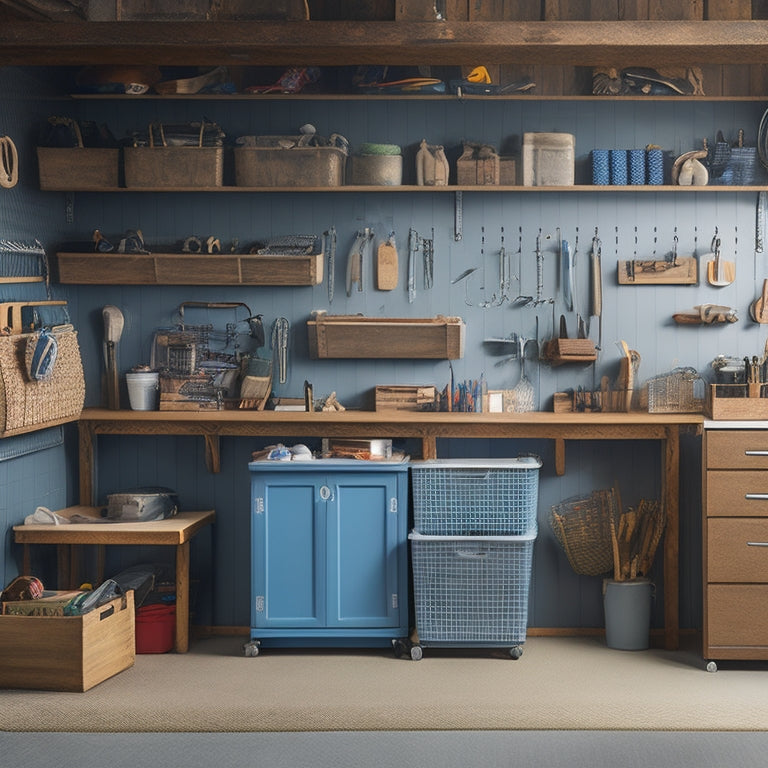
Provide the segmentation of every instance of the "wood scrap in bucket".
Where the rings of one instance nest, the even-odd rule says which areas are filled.
[[[617,493],[616,515],[611,517],[611,531],[614,561],[614,579],[619,582],[646,576],[650,570],[666,523],[665,513],[660,501],[654,500],[642,499],[637,507],[623,510]]]

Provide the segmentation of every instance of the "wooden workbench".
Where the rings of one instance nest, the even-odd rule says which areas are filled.
[[[30,560],[30,544],[54,544],[58,546],[58,588],[63,589],[74,589],[78,587],[80,577],[76,554],[78,545],[95,545],[101,548],[106,545],[155,545],[175,546],[176,595],[175,626],[175,650],[182,653],[187,652],[189,645],[189,581],[190,541],[197,532],[215,520],[214,510],[184,512],[167,519],[146,522],[88,523],[24,525],[18,525],[13,528],[16,543],[23,543],[23,573],[31,573]],[[97,516],[99,510],[90,506],[77,506],[60,510],[59,514],[67,518],[76,513],[86,516]],[[103,581],[103,557],[99,557],[99,568],[102,572],[97,575],[97,582]]]
[[[354,411],[313,413],[282,411],[114,411],[102,409],[84,409],[79,422],[80,496],[82,504],[95,504],[96,443],[99,435],[195,435],[204,437],[209,471],[218,472],[220,468],[219,440],[223,436],[338,437],[377,438],[414,438],[422,440],[422,458],[435,458],[437,438],[533,438],[554,440],[556,472],[561,475],[565,472],[565,440],[653,440],[659,442],[663,501],[667,516],[663,558],[664,578],[665,648],[676,649],[679,641],[679,438],[682,429],[701,430],[703,419],[699,414],[599,413],[558,413],[546,412],[512,413],[386,412]]]

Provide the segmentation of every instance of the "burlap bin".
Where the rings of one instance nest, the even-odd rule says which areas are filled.
[[[129,188],[199,188],[223,186],[224,147],[220,146],[203,146],[203,132],[206,124],[201,122],[200,135],[200,142],[198,146],[167,146],[163,135],[163,145],[155,145],[153,132],[150,126],[149,137],[149,146],[131,147],[124,147],[125,186]]]
[[[30,379],[26,371],[25,354],[28,341],[37,335],[32,333],[9,336],[0,336],[0,437],[31,431],[77,419],[82,411],[85,395],[84,375],[76,331],[68,327],[53,332],[58,344],[58,351],[52,377],[46,381],[35,381]]]
[[[341,186],[344,182],[345,165],[347,154],[344,149],[334,146],[297,146],[289,148],[262,146],[244,146],[234,148],[235,176],[237,186],[250,187],[332,187]]]

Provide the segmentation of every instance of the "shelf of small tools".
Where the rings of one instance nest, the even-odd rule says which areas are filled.
[[[766,349],[760,357],[756,355],[737,358],[720,355],[711,363],[715,373],[716,382],[709,385],[707,393],[706,413],[712,420],[760,420],[768,418],[768,344]]]

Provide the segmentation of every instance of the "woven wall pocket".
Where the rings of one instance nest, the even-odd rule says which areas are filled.
[[[57,342],[57,353],[52,375],[46,381],[34,381],[29,376],[25,359],[28,341],[38,335],[34,333],[0,336],[0,437],[32,431],[75,420],[80,416],[85,398],[85,385],[81,356],[76,332],[69,324],[51,330]]]

